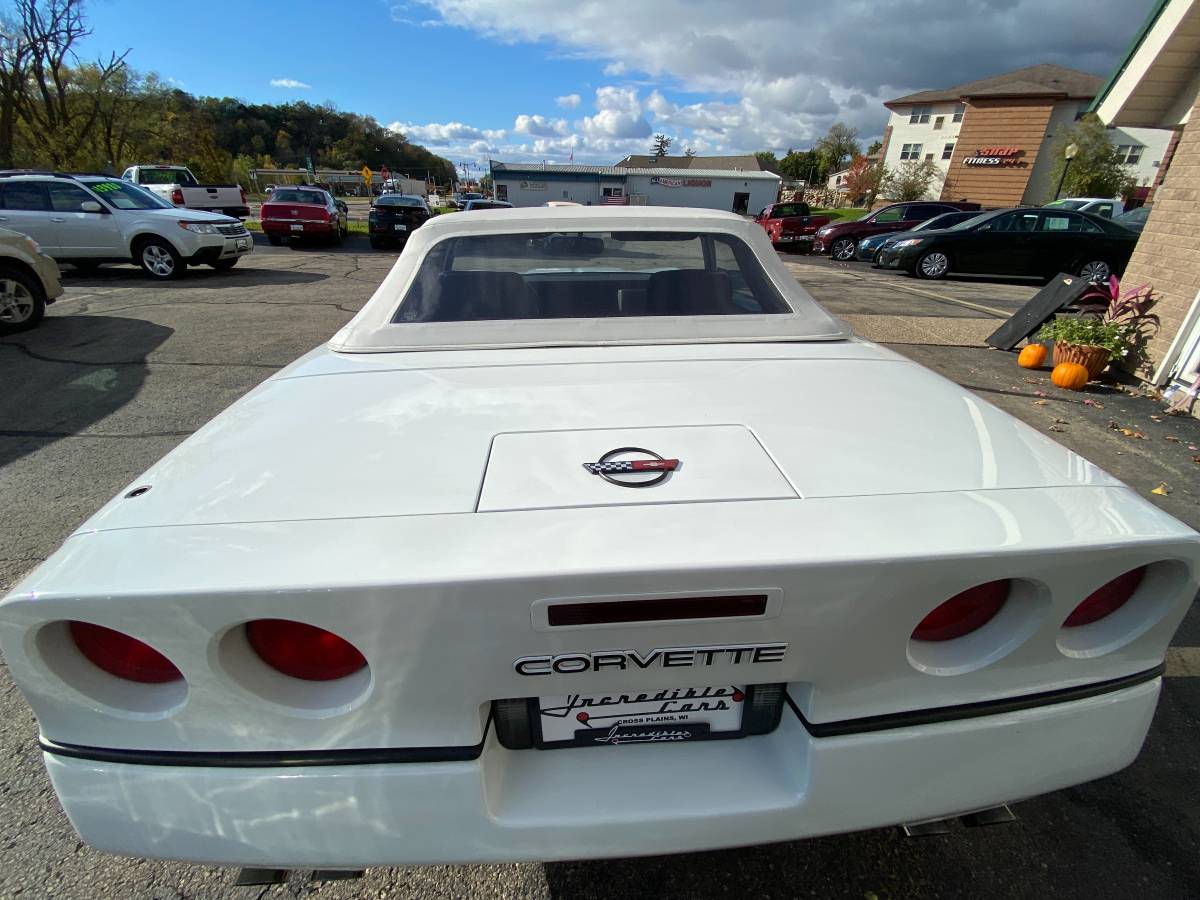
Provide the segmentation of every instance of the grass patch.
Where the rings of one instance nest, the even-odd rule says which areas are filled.
[[[851,220],[859,218],[869,212],[865,208],[853,207],[851,208],[812,208],[812,214],[817,215],[829,216],[834,221],[847,220]]]

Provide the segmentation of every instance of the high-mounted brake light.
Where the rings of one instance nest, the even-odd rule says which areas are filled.
[[[912,634],[914,640],[934,642],[951,640],[973,632],[987,623],[999,612],[1008,598],[1012,583],[1006,579],[982,584],[959,593],[941,604],[932,611],[917,625]]]
[[[181,206],[185,205],[185,199],[181,188],[174,188],[171,193],[171,202],[176,205]]]
[[[290,620],[268,619],[251,621],[246,624],[246,635],[251,646],[264,662],[286,675],[310,681],[327,681],[347,676],[366,666],[366,659],[352,644],[332,632],[307,624]]]
[[[142,683],[164,683],[182,679],[180,671],[166,657],[143,642],[121,632],[94,624],[73,620],[69,625],[70,633],[76,645],[85,658],[104,671],[119,678]]]
[[[1084,599],[1071,613],[1063,623],[1063,627],[1077,627],[1093,623],[1111,614],[1124,605],[1134,594],[1143,580],[1146,570],[1144,566],[1127,572],[1111,580]]]

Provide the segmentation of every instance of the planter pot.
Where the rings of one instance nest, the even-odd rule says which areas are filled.
[[[1064,362],[1071,362],[1080,364],[1088,370],[1089,379],[1095,379],[1102,373],[1109,363],[1111,356],[1109,351],[1105,348],[1087,345],[1077,345],[1059,341],[1054,344],[1053,355],[1053,363],[1057,365]]]

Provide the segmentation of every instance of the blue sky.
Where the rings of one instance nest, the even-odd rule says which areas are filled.
[[[653,132],[674,136],[673,152],[732,153],[807,147],[837,119],[855,126],[866,142],[881,133],[887,117],[881,101],[910,91],[949,85],[1045,61],[1106,75],[1117,62],[1152,0],[874,0],[846,0],[816,13],[793,0],[337,0],[212,0],[202,6],[151,0],[88,0],[85,10],[94,34],[82,48],[87,56],[130,48],[129,63],[139,71],[153,71],[197,95],[236,96],[251,102],[306,100],[373,116],[452,160],[546,160],[612,163],[628,153],[647,152]]]

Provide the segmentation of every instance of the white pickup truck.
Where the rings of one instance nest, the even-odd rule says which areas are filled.
[[[186,166],[151,165],[128,167],[122,175],[122,179],[140,185],[178,207],[220,213],[233,217],[246,218],[250,213],[244,190],[238,184],[210,185],[201,184]]]

